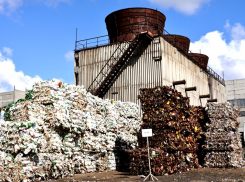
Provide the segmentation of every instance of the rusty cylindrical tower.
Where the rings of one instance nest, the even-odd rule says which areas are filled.
[[[162,35],[165,24],[166,19],[165,15],[158,11],[153,9],[145,8],[129,8],[127,9],[123,9],[113,12],[107,16],[105,20],[110,40],[110,43],[116,43],[122,41],[123,39],[127,40],[131,40],[134,39],[135,35],[139,33],[147,31],[151,32],[154,36]]]
[[[171,34],[169,35],[163,35],[163,38],[176,48],[184,53],[188,53],[190,44],[190,39],[184,36]]]
[[[207,68],[209,57],[207,55],[196,53],[190,53],[188,54],[191,59],[202,68],[205,70],[207,70]]]

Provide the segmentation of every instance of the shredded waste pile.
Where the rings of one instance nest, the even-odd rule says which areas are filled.
[[[121,150],[127,148],[135,148],[137,144],[137,134],[141,126],[141,122],[137,105],[129,102],[125,103],[119,101],[114,103],[109,100],[103,100],[86,92],[82,86],[76,86],[63,83],[58,80],[54,79],[51,81],[44,81],[36,83],[33,87],[33,92],[28,96],[29,100],[23,99],[9,107],[5,116],[9,121],[0,120],[0,180],[15,181],[25,181],[46,180],[52,178],[59,178],[67,176],[71,176],[77,173],[81,173],[97,171],[115,170],[118,162],[117,150]]]
[[[241,167],[242,163],[242,150],[241,139],[238,131],[239,123],[237,119],[239,115],[239,108],[235,107],[229,103],[216,104],[212,103],[208,103],[206,108],[210,122],[207,122],[206,125],[207,130],[205,133],[206,138],[204,146],[203,144],[203,149],[205,150],[206,154],[204,161],[205,163],[204,165],[208,167]]]
[[[173,173],[188,170],[199,167],[198,157],[196,152],[199,147],[198,141],[201,137],[202,128],[200,124],[204,117],[202,107],[194,107],[189,105],[189,98],[182,97],[181,93],[170,87],[164,86],[160,87],[141,89],[141,94],[139,98],[141,102],[143,113],[143,118],[142,129],[152,128],[153,136],[149,138],[149,145],[151,153],[151,161],[152,171],[154,175],[163,175],[167,173]],[[148,171],[148,165],[146,145],[147,145],[146,138],[142,138],[140,133],[138,134],[139,140],[139,146],[134,150],[128,150],[130,160],[130,172],[133,174],[142,174],[147,175]]]
[[[152,129],[153,136],[149,138],[151,170],[154,175],[162,175],[191,170],[203,165],[207,167],[240,167],[242,163],[242,148],[240,136],[238,132],[239,123],[237,119],[240,110],[228,103],[216,104],[208,103],[206,108],[190,106],[188,97],[183,97],[179,91],[167,86],[160,86],[153,88],[142,88],[138,97],[141,102],[143,112],[142,121],[139,115],[139,108],[135,103],[106,100],[101,99],[88,93],[82,86],[69,85],[54,79],[50,81],[44,81],[35,83],[32,90],[27,94],[25,99],[21,99],[15,103],[11,103],[5,110],[4,120],[0,120],[0,181],[37,181],[70,176],[79,173],[122,169],[128,170],[134,175],[149,175],[148,160],[148,154],[146,138],[142,137],[142,129]]]

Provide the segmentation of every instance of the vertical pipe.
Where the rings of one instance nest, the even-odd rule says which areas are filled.
[[[149,167],[149,171],[151,175],[151,167],[150,162],[150,158],[149,145],[148,137],[147,135],[147,141],[148,153]]]
[[[75,48],[75,52],[77,49],[77,27],[76,29],[76,35]]]

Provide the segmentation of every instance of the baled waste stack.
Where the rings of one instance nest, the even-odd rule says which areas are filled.
[[[141,122],[138,113],[138,106],[133,103],[125,103],[118,101],[113,104],[108,100],[103,100],[86,92],[86,90],[82,87],[62,83],[55,79],[51,81],[44,81],[36,83],[33,90],[33,99],[15,103],[9,110],[10,117],[11,121],[1,121],[0,164],[0,178],[3,180],[13,181],[55,178],[69,176],[78,173],[97,171],[112,170],[116,169],[117,156],[116,149],[127,146],[134,149],[137,142],[137,138],[136,134],[139,130]],[[115,146],[116,141],[123,146]]]
[[[189,106],[189,98],[183,97],[181,93],[170,87],[165,86],[159,87],[142,89],[139,98],[141,102],[143,113],[143,118],[142,129],[152,128],[153,137],[149,137],[149,143],[151,154],[151,162],[152,170],[154,175],[162,175],[166,173],[173,173],[179,171],[186,171],[193,168],[198,168],[199,164],[196,152],[199,146],[198,141],[201,137],[202,128],[199,121],[204,119],[202,109],[198,107]],[[146,138],[141,138],[141,131],[138,135],[139,141],[139,148],[133,151],[128,151],[131,159],[130,166],[130,172],[133,174],[148,174],[148,163]]]
[[[204,160],[205,164],[204,165],[208,167],[241,167],[242,161],[242,150],[241,139],[238,131],[239,123],[237,119],[239,115],[239,109],[229,103],[216,104],[212,103],[208,103],[206,108],[210,122],[207,122],[206,125],[207,130],[205,133],[206,139],[203,148],[206,153],[205,159]]]

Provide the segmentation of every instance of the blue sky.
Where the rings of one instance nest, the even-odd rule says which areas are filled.
[[[170,33],[182,35],[187,37],[192,41],[190,49],[193,52],[200,52],[209,55],[209,66],[221,75],[223,70],[226,80],[245,78],[245,15],[244,11],[245,5],[245,0],[236,0],[232,1],[228,0],[0,0],[0,92],[12,90],[14,85],[18,89],[23,90],[31,87],[34,81],[56,78],[70,84],[74,84],[74,72],[73,51],[75,47],[76,28],[78,28],[78,39],[80,40],[104,35],[108,35],[105,23],[105,17],[112,12],[120,9],[134,7],[145,7],[160,10],[166,17],[165,29]]]

